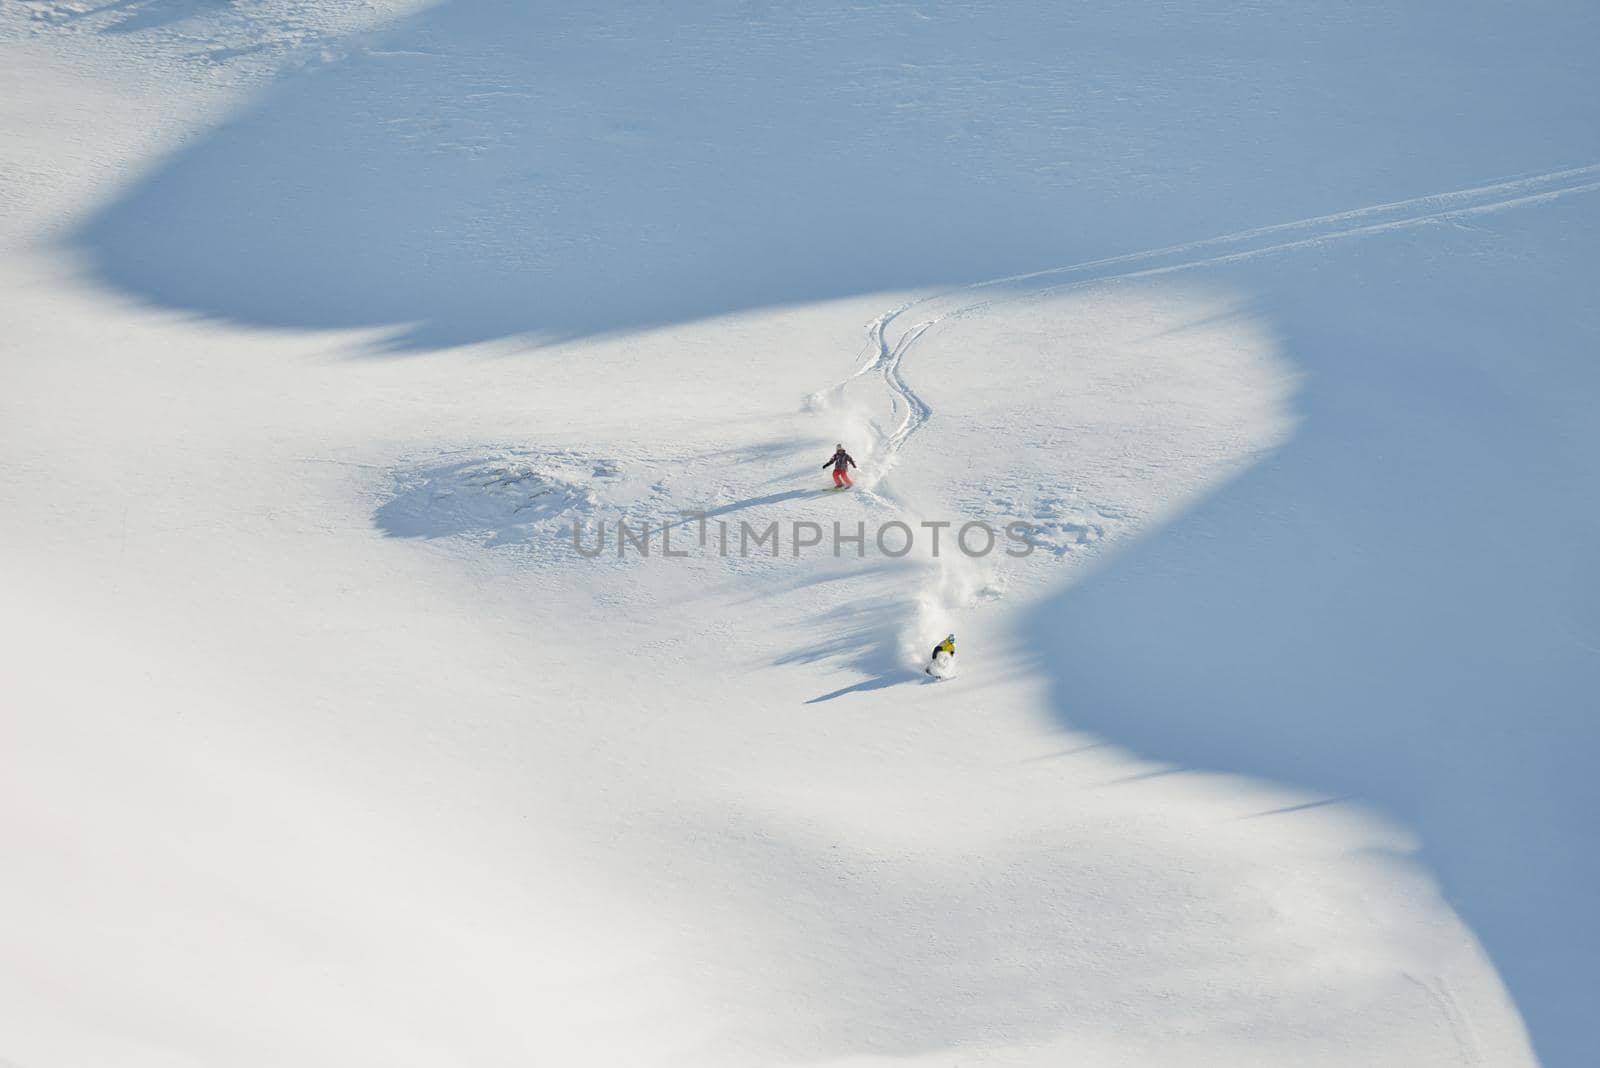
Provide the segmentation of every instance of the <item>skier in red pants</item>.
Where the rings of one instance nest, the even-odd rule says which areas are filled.
[[[848,473],[848,468],[857,466],[855,462],[845,449],[842,443],[837,443],[835,454],[823,465],[824,469],[832,465],[834,488],[839,489],[851,488],[853,484]]]

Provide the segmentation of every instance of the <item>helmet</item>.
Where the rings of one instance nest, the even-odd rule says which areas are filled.
[[[946,641],[953,643],[955,640],[955,634],[951,633],[947,636]]]
[[[843,450],[844,448],[842,443],[836,443],[836,450]]]

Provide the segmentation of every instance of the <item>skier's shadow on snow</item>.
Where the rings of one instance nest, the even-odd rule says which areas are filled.
[[[748,509],[784,503],[790,501],[816,497],[825,492],[813,489],[794,489],[746,499],[708,508],[702,513],[695,513],[675,524],[676,527],[697,526],[702,520],[709,521]]]

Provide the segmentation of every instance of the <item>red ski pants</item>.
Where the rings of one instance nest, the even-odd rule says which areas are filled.
[[[849,477],[847,469],[843,468],[835,468],[833,472],[834,487],[848,487],[853,485]]]

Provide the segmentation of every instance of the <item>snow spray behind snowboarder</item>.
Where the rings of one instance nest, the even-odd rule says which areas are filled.
[[[853,459],[845,449],[842,443],[837,443],[835,454],[821,466],[825,469],[832,465],[834,486],[837,489],[852,488],[853,484],[849,476],[847,468],[857,466]]]

